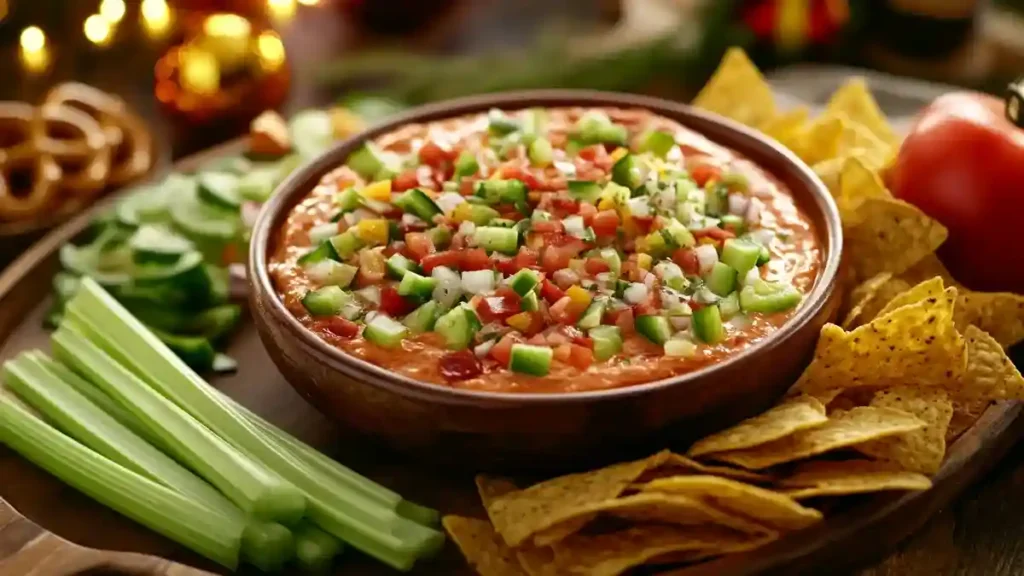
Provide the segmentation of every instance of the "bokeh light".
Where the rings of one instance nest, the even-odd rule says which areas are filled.
[[[274,20],[283,21],[287,21],[294,17],[297,9],[297,4],[296,0],[267,0],[267,6],[269,14]]]
[[[22,31],[19,38],[19,53],[20,61],[27,70],[31,72],[40,72],[46,69],[49,64],[49,51],[47,48],[47,41],[44,33],[38,26],[29,26]]]
[[[99,6],[98,13],[110,23],[113,24],[121,21],[125,15],[126,9],[124,0],[102,0]]]
[[[256,49],[260,64],[263,69],[268,72],[277,71],[285,61],[285,48],[280,36],[273,32],[268,31],[260,34],[257,40]]]
[[[86,19],[83,25],[84,34],[89,41],[98,46],[104,46],[109,43],[113,35],[113,30],[109,21],[103,16],[99,14],[93,14]]]
[[[165,0],[142,0],[140,8],[140,16],[144,28],[150,37],[157,38],[164,36],[171,27],[172,17],[171,11]]]

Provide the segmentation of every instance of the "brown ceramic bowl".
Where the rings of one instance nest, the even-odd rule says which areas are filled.
[[[341,423],[402,448],[426,455],[455,457],[473,464],[508,464],[514,467],[567,466],[582,460],[599,460],[686,443],[697,435],[723,427],[764,410],[790,386],[809,360],[821,327],[836,313],[839,292],[836,288],[842,245],[841,218],[824,184],[797,157],[763,135],[729,120],[676,103],[638,96],[584,91],[535,91],[472,97],[421,107],[349,139],[295,172],[265,207],[252,234],[249,263],[252,307],[259,332],[270,356],[291,384],[317,408]],[[309,331],[285,309],[268,273],[267,263],[287,214],[327,172],[339,166],[362,143],[410,122],[424,122],[497,108],[576,106],[641,107],[674,120],[751,159],[786,185],[817,227],[825,261],[818,280],[797,314],[771,337],[722,362],[678,377],[622,388],[567,394],[511,394],[458,390],[406,378],[340,352]]]

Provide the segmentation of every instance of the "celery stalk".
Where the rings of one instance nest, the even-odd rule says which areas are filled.
[[[294,532],[296,543],[296,563],[303,572],[314,574],[324,574],[328,572],[337,556],[342,552],[343,546],[341,542],[311,523],[305,522],[297,526]]]
[[[213,512],[220,513],[231,518],[244,518],[241,510],[210,485],[140,438],[47,370],[24,354],[3,365],[6,386],[74,439],[112,461],[134,472],[180,493]]]
[[[303,495],[296,488],[249,459],[171,402],[153,390],[65,322],[51,340],[55,355],[68,366],[86,376],[123,407],[131,411],[151,432],[159,437],[163,445],[172,448],[172,455],[189,466],[217,488],[244,511],[263,519],[294,523],[303,515],[306,503]]]
[[[207,509],[190,498],[135,473],[94,452],[53,428],[24,408],[7,393],[0,393],[0,441],[62,481],[108,507],[232,570],[237,567],[242,536],[246,526],[242,517],[231,518],[221,514],[210,514]]]
[[[151,333],[96,283],[85,279],[75,297],[68,303],[63,327],[70,323],[142,378],[151,386],[244,453],[292,483],[305,493],[310,503],[309,516],[324,529],[365,552],[399,569],[409,569],[416,557],[436,550],[444,541],[440,532],[419,525],[397,514],[377,501],[349,490],[333,490],[318,481],[319,475],[266,437],[246,419],[239,414],[212,388],[171,352]]]

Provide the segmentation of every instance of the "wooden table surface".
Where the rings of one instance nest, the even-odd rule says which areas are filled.
[[[970,488],[955,505],[939,513],[916,535],[901,545],[887,559],[864,558],[865,568],[854,573],[860,576],[920,576],[971,575],[1006,576],[1024,574],[1024,443],[1020,443],[985,480]],[[0,28],[0,72],[7,81],[0,83],[0,99],[34,99],[55,82],[72,79],[87,82],[120,94],[148,120],[160,145],[161,164],[234,136],[229,133],[204,131],[200,133],[176,130],[161,114],[151,93],[155,48],[124,41],[101,51],[91,48],[81,36],[80,24],[95,2],[75,2],[47,17],[66,20],[64,27],[74,32],[55,40],[61,52],[50,74],[43,76],[25,76],[17,64],[16,32]],[[328,95],[318,93],[311,79],[317,64],[360,45],[360,34],[331,12],[305,9],[282,31],[294,69],[292,90],[286,111],[329,102]],[[509,25],[525,31],[555,10],[582,19],[599,20],[601,10],[587,0],[519,0],[503,3],[499,0],[474,0],[464,18],[473,25],[454,27],[441,38],[444,45],[464,52],[510,43]],[[311,421],[301,399],[288,389],[243,390],[244,382],[230,382],[231,391],[244,397],[247,405],[300,434],[326,430],[324,423]],[[5,480],[4,495],[13,490],[12,504],[27,500],[34,490],[49,483],[41,482],[44,473],[20,462],[6,450],[0,452],[0,477]],[[67,537],[89,544],[91,528],[119,522],[113,514],[84,501],[61,511],[46,511],[70,518],[87,510],[89,515],[66,523],[80,527]],[[141,530],[125,532],[125,549],[152,548],[156,537]],[[336,454],[344,455],[344,447],[319,432],[321,438],[310,438],[327,446],[336,444]],[[39,343],[11,342],[15,349]],[[505,34],[487,34],[487,30],[501,29]],[[238,345],[259,346],[255,340]],[[40,511],[23,510],[29,517]]]

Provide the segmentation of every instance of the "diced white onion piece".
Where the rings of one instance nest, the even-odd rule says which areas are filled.
[[[643,280],[644,285],[649,289],[653,289],[657,279],[656,275],[652,273],[647,273],[649,274],[644,275]]]
[[[669,321],[673,328],[677,330],[686,330],[690,328],[691,322],[691,317],[687,316],[670,316]]]
[[[751,232],[750,236],[754,241],[763,246],[769,246],[774,239],[775,233],[773,230],[765,228],[761,228]]]
[[[493,347],[497,341],[493,339],[484,342],[474,347],[474,354],[479,358],[485,358]]]
[[[702,244],[695,249],[695,253],[698,259],[700,272],[702,275],[708,272],[718,261],[718,254],[716,249],[713,245],[707,244]]]
[[[640,196],[635,198],[630,198],[627,202],[630,212],[634,216],[647,217],[651,215],[651,210],[649,200],[649,198],[645,196]]]
[[[436,200],[437,204],[443,212],[447,214],[451,212],[460,204],[466,201],[462,195],[452,192],[444,192]]]
[[[363,197],[361,202],[370,210],[378,214],[382,214],[391,210],[391,204],[387,202],[383,202]]]
[[[743,314],[737,314],[725,322],[726,329],[740,331],[749,328],[752,324],[750,318]]]
[[[758,268],[754,267],[747,272],[741,280],[743,286],[751,285],[761,278]]]
[[[745,221],[749,224],[754,225],[758,224],[760,222],[761,214],[761,203],[757,200],[750,201],[744,216]]]
[[[659,191],[657,195],[656,202],[659,209],[664,210],[672,210],[676,204],[676,191],[674,187],[671,186]]]
[[[402,224],[409,226],[417,225],[426,223],[422,219],[415,215],[410,213],[403,213],[401,220]]]
[[[592,288],[596,286],[596,282],[592,280],[588,279],[582,279],[581,282],[581,286],[586,289],[590,290]]]
[[[344,214],[343,215],[343,219],[347,226],[349,227],[353,226],[358,223],[358,218],[355,212],[349,212]]]
[[[370,286],[357,290],[355,293],[364,300],[379,307],[381,302],[380,289],[378,286]]]
[[[553,273],[552,278],[556,285],[562,289],[566,289],[579,282],[580,277],[576,272],[568,268],[564,268]]]
[[[474,271],[468,271],[462,272],[461,281],[462,288],[466,293],[473,294],[482,294],[486,292],[490,292],[494,290],[496,282],[495,273],[491,270],[478,270]]]
[[[732,193],[728,195],[728,210],[731,215],[743,216],[746,212],[750,203],[749,199],[744,195],[740,193]]]
[[[324,241],[338,234],[338,228],[337,223],[328,223],[313,227],[309,232],[309,236],[311,244],[318,245]]]
[[[561,161],[555,161],[553,164],[556,169],[563,175],[568,178],[574,177],[576,174],[576,168],[575,164],[571,162]]]
[[[345,318],[349,320],[354,320],[358,318],[362,312],[362,307],[354,301],[351,301],[343,305],[341,312],[341,315]]]
[[[562,220],[563,227],[565,228],[566,233],[575,237],[581,237],[585,235],[586,227],[583,218],[577,215],[567,217]]]
[[[646,300],[648,295],[648,288],[645,284],[639,283],[632,283],[624,290],[623,297],[625,301],[631,304],[637,304]]]
[[[460,224],[458,231],[460,233],[470,239],[474,234],[476,229],[476,225],[470,221],[465,221]]]
[[[354,224],[367,219],[376,219],[380,216],[375,213],[368,210],[361,208],[359,208],[354,211],[350,213],[356,219],[350,224]]]
[[[449,268],[440,265],[432,270],[431,277],[437,279],[438,282],[432,294],[432,298],[445,308],[451,307],[459,298],[462,293],[461,276]]]
[[[654,272],[661,280],[666,281],[672,278],[683,277],[684,274],[681,268],[673,262],[663,261],[655,265]]]
[[[716,304],[721,298],[706,287],[703,287],[694,294],[693,299],[697,302],[703,304]]]
[[[666,356],[675,357],[688,357],[693,356],[696,352],[697,347],[692,341],[681,339],[670,339],[664,345],[664,351]]]
[[[373,321],[376,317],[380,315],[381,313],[377,311],[370,311],[365,315],[364,319],[364,323],[368,324]]]
[[[595,275],[595,280],[603,287],[608,286],[613,281],[614,277],[610,272],[603,272]]]

